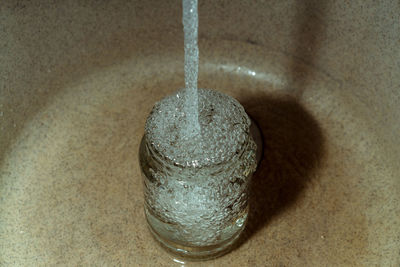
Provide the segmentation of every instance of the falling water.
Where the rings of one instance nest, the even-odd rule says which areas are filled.
[[[185,108],[187,126],[185,130],[188,136],[194,136],[199,134],[200,130],[198,106],[198,92],[197,87],[198,73],[199,51],[197,42],[198,34],[198,0],[183,0],[183,15],[184,37],[184,42],[185,60],[184,64],[185,80],[185,103],[184,110]]]
[[[183,0],[183,15],[185,59],[184,65],[185,75],[185,89],[164,98],[155,105],[146,122],[145,130],[146,137],[140,151],[142,171],[145,175],[146,217],[157,238],[171,249],[180,253],[186,250],[195,255],[203,256],[214,253],[210,249],[213,245],[218,252],[224,249],[236,238],[243,229],[247,218],[248,210],[247,192],[249,176],[256,168],[256,145],[249,134],[250,120],[241,104],[231,97],[214,90],[197,88],[199,53],[197,42],[198,24],[197,0]]]

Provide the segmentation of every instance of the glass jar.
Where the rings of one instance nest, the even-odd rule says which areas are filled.
[[[156,130],[158,126],[154,123],[163,124],[153,117],[164,115],[182,122],[178,114],[184,115],[179,110],[179,92],[175,100],[173,95],[156,104],[146,123],[145,133],[140,145],[139,158],[144,181],[145,213],[151,231],[157,240],[170,251],[186,258],[207,259],[219,256],[228,251],[239,236],[245,226],[249,210],[248,197],[250,178],[256,167],[256,146],[250,133],[250,120],[239,103],[231,97],[215,91],[201,89],[199,95],[200,111],[199,118],[203,132],[202,139],[208,135],[215,136],[216,140],[212,140],[208,136],[200,152],[191,148],[200,142],[191,142],[186,138],[175,138],[175,144],[169,139],[172,133],[166,133],[167,129],[173,129],[174,119],[168,120],[162,129]],[[210,121],[210,110],[216,123]],[[186,158],[182,155],[183,151],[187,151]],[[164,108],[171,105],[175,109]],[[174,110],[168,113],[166,109]],[[216,129],[221,126],[225,129]]]

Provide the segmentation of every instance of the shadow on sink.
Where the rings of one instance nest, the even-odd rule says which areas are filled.
[[[262,133],[263,145],[263,157],[253,178],[250,193],[250,210],[247,227],[242,236],[242,242],[237,242],[239,246],[264,227],[277,216],[295,204],[311,180],[315,178],[314,172],[324,156],[324,136],[317,122],[309,112],[294,98],[290,96],[276,97],[264,95],[240,99],[247,112],[258,125]]]
[[[287,67],[291,80],[287,88],[292,91],[292,95],[276,96],[263,94],[257,95],[248,95],[239,100],[247,112],[258,125],[261,131],[263,142],[263,157],[253,178],[250,190],[250,211],[247,226],[238,245],[239,246],[278,216],[294,205],[299,199],[311,180],[315,178],[314,172],[318,167],[324,155],[324,138],[321,128],[310,112],[305,109],[298,100],[307,86],[307,82],[313,78],[313,68],[306,67],[313,64],[317,56],[321,40],[320,36],[325,30],[319,20],[327,8],[325,4],[314,5],[309,1],[299,2],[297,15],[295,20],[298,25],[294,33],[294,44],[292,53],[302,61],[306,61],[306,65],[296,63],[294,57]]]

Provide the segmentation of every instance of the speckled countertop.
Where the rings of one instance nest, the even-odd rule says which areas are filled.
[[[56,4],[49,1],[5,1],[0,9],[1,26],[0,35],[0,207],[0,266],[178,266],[182,265],[197,266],[398,266],[400,258],[400,174],[397,166],[400,159],[398,135],[399,131],[400,37],[400,8],[396,1],[253,1],[200,1],[200,87],[219,89],[237,98],[260,127],[264,138],[264,157],[254,178],[249,225],[236,249],[223,257],[207,262],[183,263],[160,248],[148,231],[143,212],[142,182],[137,157],[145,120],[155,101],[183,86],[183,48],[180,1],[110,1],[106,3],[71,1]]]

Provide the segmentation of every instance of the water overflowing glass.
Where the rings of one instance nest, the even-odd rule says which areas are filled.
[[[183,20],[185,35],[185,88],[172,95],[166,97],[156,104],[147,119],[145,127],[145,134],[142,140],[139,153],[140,163],[144,179],[145,207],[146,218],[154,237],[168,250],[185,258],[206,259],[216,257],[227,252],[238,238],[245,226],[248,214],[248,193],[250,178],[256,167],[256,146],[250,133],[251,122],[243,107],[233,98],[217,91],[197,88],[198,62],[197,30],[198,26],[197,0],[183,0]]]

